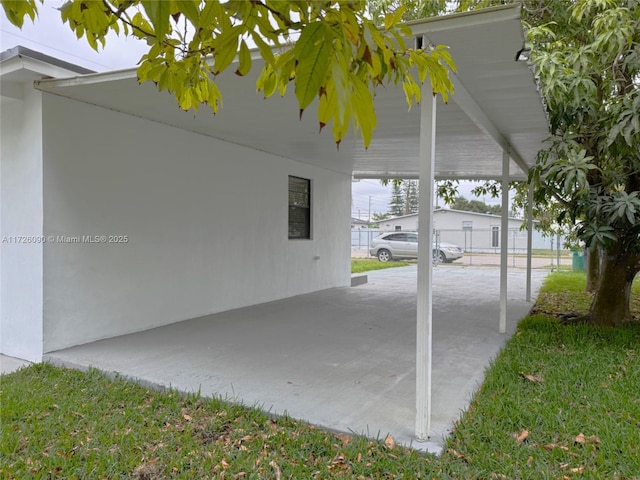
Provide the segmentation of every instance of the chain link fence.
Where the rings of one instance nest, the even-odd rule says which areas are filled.
[[[444,242],[456,244],[463,249],[465,253],[464,257],[454,262],[456,264],[483,266],[500,264],[500,250],[501,234],[499,226],[486,229],[448,229],[434,230],[433,244]],[[534,233],[532,245],[532,268],[548,268],[552,270],[572,265],[571,251],[564,248],[563,242],[555,237],[544,237],[538,232]],[[509,229],[507,247],[509,266],[516,268],[526,268],[527,238],[527,232],[519,229]],[[372,240],[381,234],[390,232],[377,229],[363,228],[353,228],[351,234],[351,244],[352,258],[365,258],[370,257],[369,250]]]

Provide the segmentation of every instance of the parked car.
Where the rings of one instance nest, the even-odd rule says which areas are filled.
[[[418,234],[414,232],[389,232],[378,236],[372,240],[369,252],[372,256],[376,256],[381,262],[386,262],[395,258],[417,258],[418,254]],[[458,259],[463,257],[463,250],[457,245],[446,242],[441,242],[437,245],[433,243],[433,254],[434,260],[443,263],[450,263]]]

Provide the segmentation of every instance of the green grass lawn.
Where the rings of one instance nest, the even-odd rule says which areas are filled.
[[[410,262],[402,261],[397,261],[393,260],[388,262],[381,262],[377,259],[371,258],[353,258],[351,261],[351,273],[360,273],[368,271],[390,268],[398,267],[407,266],[411,264]]]
[[[359,479],[455,479],[640,479],[640,323],[612,329],[581,325],[561,326],[554,317],[541,313],[523,319],[514,335],[487,370],[485,381],[460,419],[441,457],[423,454],[382,441],[332,433],[283,417],[275,419],[258,410],[193,395],[153,391],[120,379],[108,379],[95,370],[84,373],[37,364],[2,377],[0,384],[1,416],[0,479],[55,478],[155,480],[165,478],[287,479],[328,478]],[[578,311],[587,305],[583,274],[560,272],[550,275],[538,299],[537,312]]]

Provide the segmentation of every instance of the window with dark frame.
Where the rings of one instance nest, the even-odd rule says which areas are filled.
[[[493,248],[497,248],[499,247],[500,229],[499,227],[492,227],[492,229],[491,234],[492,232],[491,247]]]
[[[288,190],[289,196],[288,239],[311,239],[311,180],[293,176],[289,176]]]

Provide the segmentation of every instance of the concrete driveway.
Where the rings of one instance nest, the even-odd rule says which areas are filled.
[[[336,288],[283,300],[203,317],[147,331],[92,343],[51,353],[46,358],[54,363],[81,368],[92,366],[108,372],[114,371],[150,384],[218,396],[249,405],[256,405],[275,414],[286,414],[327,428],[382,438],[389,434],[399,443],[430,451],[439,451],[444,438],[482,380],[485,368],[532,305],[525,301],[525,270],[509,269],[507,336],[497,333],[499,314],[499,269],[443,265],[434,268],[434,341],[432,413],[432,433],[429,442],[418,443],[413,440],[415,416],[415,367],[416,265],[368,273],[369,283],[355,287]],[[537,291],[547,271],[533,271],[533,292]]]

